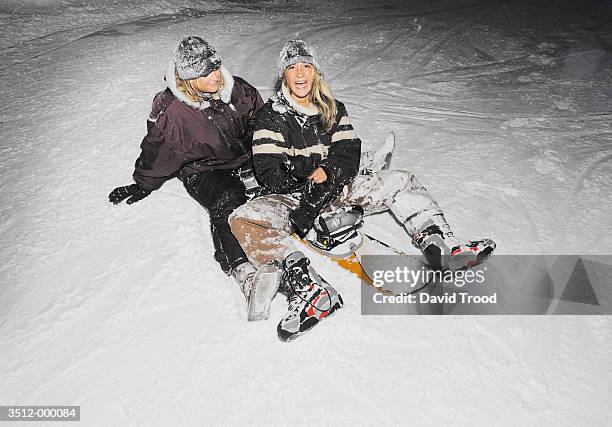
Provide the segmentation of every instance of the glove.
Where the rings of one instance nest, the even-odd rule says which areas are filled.
[[[329,179],[320,184],[315,184],[311,181],[307,181],[307,184],[302,193],[299,207],[289,213],[289,220],[295,231],[302,239],[312,227],[316,218],[323,209],[342,191],[342,186],[334,187]]]
[[[289,220],[291,225],[293,229],[300,238],[304,238],[313,225],[314,221],[317,216],[318,212],[309,212],[299,208],[294,210],[290,211],[289,216]]]
[[[125,202],[129,205],[138,201],[144,198],[149,195],[152,191],[140,188],[137,184],[131,184],[131,185],[120,187],[115,188],[109,195],[109,201],[113,203],[113,204],[117,204],[129,197],[129,199]]]

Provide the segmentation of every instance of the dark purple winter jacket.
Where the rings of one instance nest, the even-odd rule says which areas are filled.
[[[251,145],[256,111],[263,105],[263,100],[257,90],[243,79],[231,75],[225,68],[220,67],[225,83],[218,100],[212,99],[197,103],[190,100],[176,88],[175,79],[166,77],[168,88],[155,96],[150,116],[147,123],[147,133],[141,144],[142,151],[136,162],[133,177],[136,183],[143,189],[152,190],[158,189],[167,179],[177,176],[181,179],[193,174],[212,169],[238,169],[250,160]],[[173,69],[167,74],[173,77]]]

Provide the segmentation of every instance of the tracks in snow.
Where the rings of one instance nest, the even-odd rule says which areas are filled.
[[[144,29],[148,29],[164,23],[179,23],[202,18],[215,14],[236,14],[255,13],[247,10],[235,11],[229,9],[209,10],[184,9],[175,13],[167,13],[143,17],[95,27],[88,26],[71,29],[56,31],[48,34],[24,41],[20,43],[0,49],[0,55],[2,55],[2,61],[8,64],[0,67],[0,71],[22,64],[61,49],[81,40],[98,36],[116,36],[129,35]]]

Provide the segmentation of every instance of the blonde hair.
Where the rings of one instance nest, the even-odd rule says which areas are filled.
[[[178,73],[175,72],[175,76],[176,86],[189,100],[199,103],[203,101],[203,98],[200,93],[194,88],[193,83],[195,79],[183,80],[179,78]],[[215,99],[220,99],[220,94],[224,86],[224,79],[222,73],[218,91],[211,96]]]
[[[321,115],[320,121],[326,133],[330,133],[335,122],[337,111],[336,104],[329,86],[322,78],[318,70],[314,67],[313,80],[313,85],[309,95],[309,100],[317,109]],[[284,76],[284,85],[288,87],[286,80]]]
[[[320,121],[326,133],[330,133],[335,121],[337,113],[336,104],[329,86],[322,78],[318,70],[315,67],[314,74],[313,86],[309,96],[310,102],[314,104],[321,114],[321,118]]]

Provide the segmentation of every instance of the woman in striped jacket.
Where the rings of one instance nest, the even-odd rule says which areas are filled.
[[[289,310],[278,326],[279,337],[289,340],[310,328],[342,306],[342,300],[336,290],[317,274],[301,252],[294,252],[289,235],[294,232],[304,237],[320,213],[358,204],[366,215],[388,210],[403,224],[413,244],[423,251],[429,264],[443,268],[461,268],[482,262],[495,248],[493,240],[465,241],[455,238],[435,200],[410,172],[395,170],[380,171],[368,174],[359,174],[361,143],[354,130],[344,104],[334,99],[330,89],[321,77],[319,64],[313,48],[302,40],[293,40],[286,43],[280,54],[279,76],[282,80],[281,89],[258,111],[253,140],[253,166],[257,179],[271,194],[258,197],[237,208],[230,216],[230,226],[253,266],[279,272],[269,278],[279,280],[282,274],[282,289],[289,294]]]

